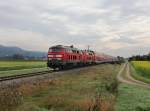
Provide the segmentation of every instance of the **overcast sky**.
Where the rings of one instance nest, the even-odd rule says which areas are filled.
[[[150,50],[150,0],[0,0],[0,44],[10,46],[18,46],[24,49],[40,51],[47,51],[49,46],[60,44],[65,45],[74,45],[79,48],[83,49],[90,45],[91,49],[113,55],[118,55],[127,57],[136,54],[147,54]]]

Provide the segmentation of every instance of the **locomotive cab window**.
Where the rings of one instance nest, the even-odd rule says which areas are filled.
[[[51,48],[50,47],[49,52],[61,52],[62,50],[62,48]]]

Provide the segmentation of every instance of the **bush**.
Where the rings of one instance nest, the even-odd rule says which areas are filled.
[[[146,107],[138,106],[137,108],[136,106],[136,111],[150,111],[150,107]]]
[[[8,111],[13,109],[18,106],[22,104],[23,98],[20,92],[15,88],[14,87],[13,85],[9,86],[6,88],[2,88],[1,86],[0,91],[0,111]]]

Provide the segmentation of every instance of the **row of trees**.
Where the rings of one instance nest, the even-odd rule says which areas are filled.
[[[134,60],[135,61],[139,61],[137,60],[144,61],[148,61],[146,60],[150,61],[150,53],[147,55],[138,55],[130,57],[129,60],[130,61]]]

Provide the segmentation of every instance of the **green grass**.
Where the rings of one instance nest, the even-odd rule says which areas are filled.
[[[0,61],[0,77],[9,76],[21,74],[31,73],[34,72],[43,71],[47,70],[46,65],[46,61]]]
[[[46,62],[44,61],[0,61],[0,71],[16,70],[25,69],[37,68],[41,68],[46,67]]]
[[[36,68],[28,69],[14,70],[4,71],[0,71],[0,77],[10,76],[17,75],[25,74],[30,73],[43,71],[47,71],[49,69],[45,67],[43,68]]]
[[[119,87],[119,95],[117,99],[116,110],[117,111],[150,111],[150,89],[143,88],[136,86],[129,85],[122,83]]]
[[[35,111],[39,111],[41,110],[46,111],[84,111],[91,109],[90,111],[98,111],[101,109],[97,110],[92,110],[92,108],[99,108],[100,105],[102,109],[107,109],[107,110],[101,110],[103,111],[107,111],[109,109],[107,108],[112,108],[108,111],[113,111],[113,109],[115,99],[117,91],[117,83],[115,78],[120,66],[116,65],[99,65],[101,66],[96,66],[90,67],[87,69],[85,69],[73,72],[69,72],[63,75],[61,75],[56,79],[49,84],[48,82],[48,85],[42,85],[43,81],[40,86],[45,87],[44,89],[37,90],[38,85],[36,86],[36,90],[35,92],[31,91],[28,91],[34,89],[32,85],[31,84],[24,87],[20,89],[24,89],[23,91],[27,90],[27,93],[32,92],[31,94],[26,94],[29,96],[25,96],[24,103],[22,106],[20,106],[18,110],[21,109],[21,111],[29,111],[35,109],[40,109]]]
[[[133,77],[137,79],[145,82],[150,83],[150,61],[132,61],[131,64],[132,64],[131,68],[132,74]]]

